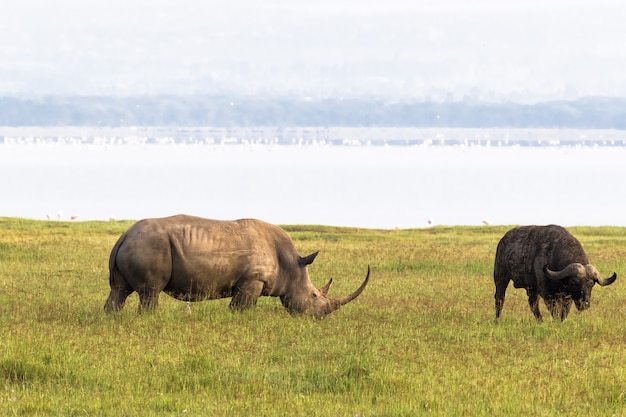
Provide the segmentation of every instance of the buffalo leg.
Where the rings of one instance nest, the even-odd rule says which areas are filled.
[[[529,298],[528,300],[530,308],[538,322],[542,322],[543,319],[539,310],[538,295],[538,293],[536,289],[532,288],[527,288],[526,290]]]
[[[563,321],[567,316],[570,310],[572,301],[570,300],[572,299],[567,299],[563,302],[560,320]]]
[[[233,310],[238,310],[240,311],[255,306],[258,298],[261,294],[263,289],[263,282],[254,280],[252,281],[246,281],[242,280],[237,283],[233,289],[233,295],[229,307]]]
[[[552,299],[546,303],[552,315],[553,319],[563,321],[567,316],[571,307],[571,300],[567,299]]]
[[[494,297],[495,299],[496,319],[500,318],[501,313],[504,303],[506,290],[509,283],[509,280],[496,280],[496,289]]]

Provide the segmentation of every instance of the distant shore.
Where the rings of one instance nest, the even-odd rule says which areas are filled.
[[[0,127],[0,144],[88,144],[92,145],[157,144],[197,144],[211,145],[252,144],[354,146],[526,146],[535,147],[558,146],[626,146],[626,130],[608,129],[544,129],[510,128],[420,128],[398,127],[196,127],[164,127],[160,126],[142,127],[55,126]]]

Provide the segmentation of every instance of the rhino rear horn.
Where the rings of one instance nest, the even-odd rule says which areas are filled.
[[[326,285],[320,288],[319,289],[319,290],[323,296],[327,296],[329,290],[333,282],[333,279],[331,278]]]

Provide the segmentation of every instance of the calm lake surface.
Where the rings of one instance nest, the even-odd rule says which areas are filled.
[[[278,224],[318,224],[375,228],[410,228],[441,224],[452,225],[509,224],[626,225],[626,146],[356,146],[249,144],[132,144],[5,143],[0,145],[0,216],[69,220],[72,215],[79,220],[136,219],[184,213],[219,219],[254,217]]]

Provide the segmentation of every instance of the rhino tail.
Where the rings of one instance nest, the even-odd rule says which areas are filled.
[[[124,241],[126,236],[125,232],[117,241],[111,251],[109,262],[109,273],[110,271],[109,280],[110,286],[113,286],[113,274],[117,267],[116,260],[119,249]]]

